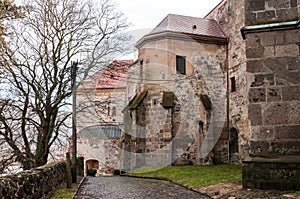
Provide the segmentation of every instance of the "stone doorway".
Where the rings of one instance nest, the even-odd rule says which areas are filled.
[[[91,159],[93,160],[87,160],[86,163],[86,175],[89,176],[95,176],[99,168],[99,161],[97,160]]]
[[[230,141],[229,139],[230,143],[229,147],[230,153],[230,158],[231,162],[239,162],[239,143],[238,130],[236,128],[232,127],[231,129],[230,127]]]

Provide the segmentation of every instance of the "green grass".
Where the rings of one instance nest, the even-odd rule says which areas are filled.
[[[68,199],[72,198],[72,197],[75,193],[77,189],[77,185],[78,184],[74,183],[71,188],[66,188],[66,184],[63,185],[54,191],[52,195],[51,193],[50,199]]]
[[[229,183],[227,182],[236,183],[240,183],[242,179],[242,169],[241,165],[218,165],[214,166],[182,166],[162,167],[164,168],[148,166],[142,167],[128,173],[129,176],[150,177],[163,179],[167,179],[172,181],[194,189],[211,185],[222,183]]]

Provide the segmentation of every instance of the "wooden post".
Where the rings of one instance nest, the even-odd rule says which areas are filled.
[[[66,164],[67,180],[67,188],[71,188],[72,182],[71,166],[71,164],[70,153],[68,153],[70,152],[66,153]]]

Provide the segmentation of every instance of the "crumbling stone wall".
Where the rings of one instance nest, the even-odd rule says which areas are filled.
[[[0,178],[0,198],[10,199],[17,198],[45,198],[56,188],[63,183],[66,179],[66,162],[59,162],[61,163],[52,164],[41,167],[27,171],[25,171],[15,175],[11,175]]]
[[[208,43],[196,41],[186,36],[182,39],[164,39],[156,40],[146,43],[139,51],[139,61],[129,69],[129,79],[137,79],[137,81],[129,81],[127,95],[130,100],[135,95],[147,90],[148,92],[145,98],[134,110],[130,110],[124,120],[125,130],[122,142],[124,147],[121,156],[122,165],[125,170],[144,165],[170,165],[176,160],[182,163],[203,164],[219,138],[225,123],[226,117],[226,88],[225,84],[226,72],[226,49],[224,43],[212,42]],[[176,74],[175,63],[176,55],[181,55],[186,57],[187,65],[187,75]],[[164,91],[172,91],[178,100],[172,108],[165,108],[161,105]],[[225,162],[227,158],[227,138],[222,139],[220,151],[215,151],[215,157],[221,162]],[[205,107],[201,96],[206,95],[212,101],[212,107]],[[161,129],[155,129],[158,125]]]
[[[219,24],[229,39],[228,50],[228,55],[229,91],[230,107],[229,105],[230,113],[229,117],[230,119],[230,128],[234,128],[238,130],[239,153],[233,154],[230,152],[232,162],[238,162],[247,156],[248,141],[250,136],[249,132],[248,117],[248,104],[247,100],[248,96],[247,88],[246,69],[245,41],[244,41],[240,32],[241,28],[245,26],[245,19],[243,16],[245,15],[244,0],[227,0],[224,1],[207,15],[206,18],[215,19]],[[235,86],[236,90],[234,92],[231,83],[233,77],[235,81]],[[224,129],[223,137],[226,138],[225,131],[228,137],[228,130]],[[216,146],[222,147],[221,143]],[[223,145],[228,144],[223,142]]]

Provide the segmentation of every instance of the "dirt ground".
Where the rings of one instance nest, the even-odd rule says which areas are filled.
[[[214,185],[203,188],[201,188],[200,192],[204,193],[215,199],[268,199],[300,199],[300,192],[287,191],[271,190],[266,190],[246,189],[242,189],[242,185],[238,184],[216,184],[218,185]]]

